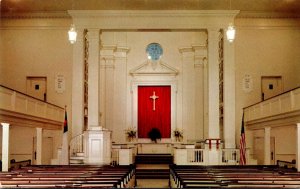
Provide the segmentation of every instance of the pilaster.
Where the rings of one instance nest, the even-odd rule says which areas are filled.
[[[195,139],[196,132],[195,131],[195,105],[196,101],[195,90],[195,77],[194,66],[195,62],[194,55],[194,51],[192,47],[186,47],[188,48],[184,48],[180,49],[180,50],[182,57],[182,97],[183,95],[182,102],[182,129],[185,130],[185,134],[191,138],[191,139]]]
[[[197,116],[195,116],[195,127],[196,138],[199,139],[205,139],[205,129],[206,131],[204,120],[204,69],[204,64],[206,64],[207,56],[207,44],[201,44],[199,45],[193,45],[192,47],[194,51],[194,60],[195,80],[194,78],[195,86],[195,95],[196,99],[195,104],[195,111],[197,114]]]
[[[100,98],[101,110],[100,108],[101,116],[101,121],[102,125],[106,128],[113,129],[113,117],[114,95],[114,78],[115,60],[114,53],[116,49],[116,45],[103,45],[102,43],[102,47],[100,53],[101,54],[100,59],[100,76],[101,74],[100,83],[101,81],[100,88]]]
[[[207,92],[208,92],[207,96],[208,102],[208,138],[219,138],[219,105],[219,78],[218,57],[218,48],[219,32],[219,28],[209,28],[208,31],[208,71],[207,69],[208,75],[208,88]]]
[[[117,46],[114,55],[115,55],[114,68],[114,87],[113,92],[114,90],[113,97],[114,101],[113,108],[113,116],[114,114],[113,123],[113,130],[115,130],[122,127],[119,126],[127,127],[133,124],[126,119],[133,117],[130,115],[131,112],[126,111],[127,103],[126,104],[128,95],[127,90],[127,74],[128,73],[123,70],[127,70],[127,53],[128,55],[130,49],[128,47],[124,46]],[[112,134],[114,139],[117,138],[123,139],[125,137],[124,136],[123,132],[113,132]],[[109,129],[112,130],[112,128]]]

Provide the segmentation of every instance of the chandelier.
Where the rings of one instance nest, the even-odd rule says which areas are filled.
[[[71,44],[74,44],[76,41],[77,36],[77,32],[75,28],[74,24],[71,24],[70,30],[68,32],[69,40]]]

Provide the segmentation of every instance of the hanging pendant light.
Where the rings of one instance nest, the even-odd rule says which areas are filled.
[[[69,39],[70,43],[73,44],[76,42],[77,34],[77,32],[75,28],[74,24],[71,24],[70,30],[68,31]]]
[[[236,33],[235,28],[232,23],[230,23],[227,29],[226,33],[227,39],[230,43],[234,41],[235,37],[235,31]]]

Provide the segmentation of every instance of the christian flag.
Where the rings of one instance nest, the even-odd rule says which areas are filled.
[[[68,131],[68,125],[67,116],[67,112],[65,109],[65,113],[64,126],[64,133]]]
[[[69,150],[68,145],[69,147],[68,140],[68,128],[67,113],[66,106],[65,108],[65,113],[64,124],[64,128],[62,142],[62,146],[61,159],[59,163],[59,164],[64,165],[69,165]]]
[[[244,122],[244,114],[243,112],[242,121],[241,130],[240,145],[240,165],[245,165],[246,163],[246,144],[245,137]]]

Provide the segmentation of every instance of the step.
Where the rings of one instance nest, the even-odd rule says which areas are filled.
[[[78,152],[77,151],[76,156],[84,157],[84,152]]]
[[[84,161],[80,159],[70,159],[69,161],[70,165],[73,165],[84,164]]]
[[[172,156],[169,154],[137,154],[135,158],[135,163],[138,164],[172,164],[173,162],[173,156]]]
[[[168,179],[170,174],[169,169],[136,169],[136,178],[139,179]]]
[[[84,160],[84,157],[82,156],[71,156],[70,159],[75,160]]]

